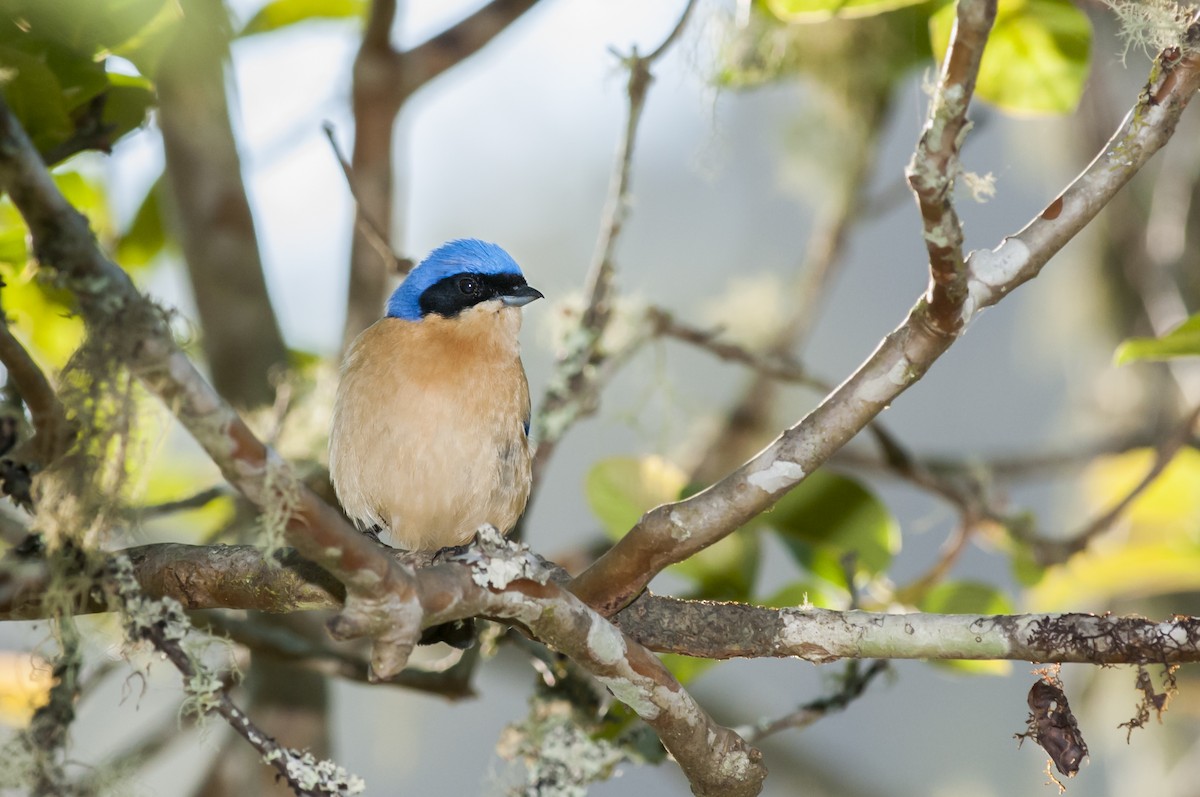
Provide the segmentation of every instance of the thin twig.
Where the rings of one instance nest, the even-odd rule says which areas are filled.
[[[217,499],[233,495],[233,491],[227,485],[215,485],[184,498],[145,506],[138,510],[137,515],[143,519],[158,517],[179,512],[203,508]]]
[[[1156,449],[1153,463],[1138,483],[1108,509],[1073,533],[1062,539],[1055,539],[1042,536],[1030,536],[1022,540],[1033,546],[1042,561],[1047,564],[1063,562],[1069,557],[1082,551],[1099,535],[1108,529],[1146,489],[1152,485],[1193,437],[1196,425],[1200,418],[1200,405],[1196,405],[1175,431],[1160,442]]]
[[[341,169],[352,197],[356,204],[355,224],[358,232],[362,234],[383,260],[389,264],[389,271],[397,276],[402,276],[410,271],[414,264],[410,258],[403,258],[396,254],[389,243],[387,234],[362,201],[353,168],[341,149],[336,139],[333,122],[325,121],[322,127]]]
[[[874,660],[863,670],[858,659],[847,662],[840,689],[832,694],[806,703],[795,711],[776,719],[756,724],[745,736],[751,743],[757,743],[767,737],[785,730],[806,728],[826,716],[846,709],[851,703],[862,695],[873,680],[879,675],[889,670],[889,663],[884,660]]]
[[[697,0],[689,0],[676,24],[662,43],[646,56],[638,56],[636,49],[621,59],[629,71],[627,86],[628,107],[626,123],[619,141],[595,253],[585,280],[584,307],[579,323],[579,333],[571,337],[578,342],[560,356],[554,376],[539,406],[535,424],[538,447],[533,463],[533,487],[530,504],[536,496],[544,469],[562,437],[572,425],[595,412],[598,402],[596,376],[611,353],[603,350],[603,335],[612,317],[612,283],[616,245],[628,213],[633,156],[639,126],[652,78],[651,67],[681,35]]]
[[[652,306],[647,312],[647,318],[655,334],[676,339],[699,347],[724,360],[743,364],[763,375],[776,380],[798,384],[824,391],[830,389],[828,384],[814,377],[798,362],[787,356],[767,354],[761,354],[733,343],[719,340],[720,330],[703,330],[680,321],[667,311]]]

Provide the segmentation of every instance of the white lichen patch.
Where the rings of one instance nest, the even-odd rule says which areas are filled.
[[[463,552],[450,559],[470,565],[472,570],[472,580],[479,586],[503,591],[513,581],[525,579],[545,584],[549,581],[550,573],[537,556],[533,554],[527,546],[506,539],[493,526],[485,525],[477,530],[475,541]]]
[[[273,763],[281,757],[285,758],[285,766],[289,779],[306,792],[334,795],[345,797],[365,793],[366,785],[362,778],[347,772],[343,767],[329,760],[318,760],[309,752],[301,752],[287,748],[272,751],[262,758],[267,763]]]
[[[585,797],[589,784],[609,779],[614,773],[614,768],[627,757],[621,748],[604,738],[594,735],[579,725],[565,701],[535,704],[533,717],[523,723],[506,728],[497,746],[497,752],[506,760],[521,760],[525,764],[524,784],[504,793],[531,795],[542,797]]]
[[[1015,279],[1029,261],[1031,253],[1027,245],[1017,238],[1008,238],[994,250],[974,250],[968,259],[971,277],[994,289]]]
[[[905,386],[911,379],[912,375],[911,364],[905,357],[901,357],[892,367],[888,372],[887,377],[890,382],[897,386]]]
[[[875,403],[885,403],[891,401],[899,392],[897,388],[906,386],[911,380],[913,373],[911,364],[908,359],[902,356],[892,365],[886,373],[880,376],[876,376],[861,383],[856,391],[856,398],[865,401]]]
[[[599,616],[593,616],[587,637],[587,647],[596,660],[606,665],[614,665],[625,657],[627,650],[622,634],[611,624]]]
[[[660,710],[646,690],[624,678],[597,676],[597,680],[607,687],[615,697],[630,708],[640,717],[644,720],[653,720],[658,717]]]
[[[789,488],[804,478],[806,474],[803,468],[797,463],[782,459],[778,459],[767,468],[752,474],[747,479],[748,483],[770,494]]]
[[[1007,290],[1006,285],[1016,279],[1020,273],[1029,263],[1031,252],[1025,243],[1015,238],[1008,238],[995,250],[974,250],[968,258],[967,296],[964,301],[961,316],[964,329],[985,303],[992,301],[994,292]]]
[[[690,538],[691,532],[686,522],[680,513],[676,510],[671,510],[667,516],[671,525],[670,535],[674,540],[682,542]]]

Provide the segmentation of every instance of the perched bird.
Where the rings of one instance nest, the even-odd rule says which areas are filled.
[[[431,550],[463,544],[486,522],[507,533],[516,523],[528,500],[531,480],[530,401],[527,381],[519,353],[520,308],[544,295],[528,285],[517,263],[499,246],[472,238],[445,243],[418,265],[392,294],[384,317],[366,330],[353,343],[344,362],[334,407],[329,453],[332,483],[345,511],[360,527],[390,532],[393,541],[410,550]]]

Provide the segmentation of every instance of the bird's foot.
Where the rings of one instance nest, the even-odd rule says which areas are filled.
[[[477,536],[470,541],[461,545],[444,547],[435,552],[432,558],[433,563],[454,561],[462,558],[476,546],[478,542]]]

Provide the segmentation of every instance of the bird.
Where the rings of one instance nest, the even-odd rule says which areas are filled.
[[[387,534],[402,549],[433,552],[466,544],[485,523],[507,534],[522,515],[531,489],[530,394],[517,340],[524,306],[544,296],[528,284],[519,266],[505,250],[493,243],[469,238],[449,241],[432,252],[406,276],[387,302],[385,316],[361,333],[346,352],[336,393],[329,440],[329,469],[334,490],[347,516],[363,531]]]

